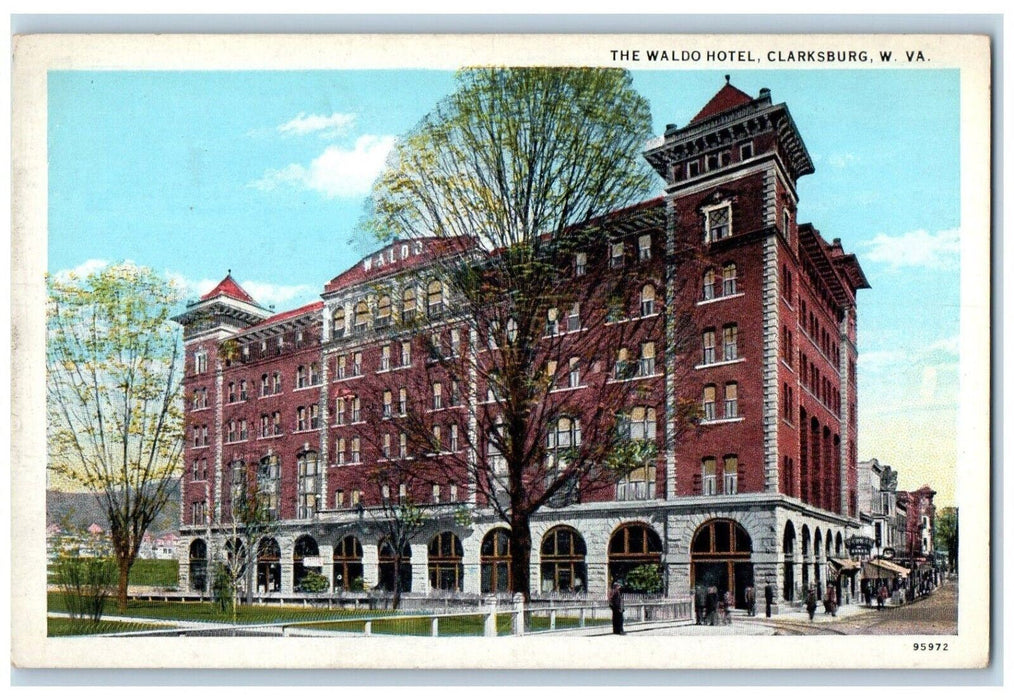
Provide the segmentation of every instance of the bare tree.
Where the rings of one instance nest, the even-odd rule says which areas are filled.
[[[565,505],[617,487],[617,482],[635,476],[653,488],[663,431],[656,431],[666,398],[659,382],[663,347],[684,353],[685,330],[694,327],[688,313],[662,309],[680,281],[669,278],[661,259],[687,254],[664,250],[665,208],[661,200],[643,202],[652,180],[639,154],[651,126],[647,103],[631,88],[630,76],[620,69],[470,69],[458,75],[458,88],[397,145],[389,167],[375,185],[368,228],[387,238],[437,239],[418,313],[402,313],[401,329],[418,337],[429,360],[405,390],[414,400],[385,416],[393,435],[415,447],[414,469],[433,481],[459,485],[473,493],[476,505],[488,507],[510,527],[512,589],[529,597],[531,519],[541,508]],[[393,389],[378,384],[372,389],[375,399]]]
[[[84,278],[49,279],[47,363],[47,390],[49,469],[94,493],[107,515],[113,552],[118,564],[118,609],[125,611],[129,574],[145,532],[167,502],[179,478],[183,444],[182,433],[180,343],[168,316],[179,297],[170,285],[148,269],[123,264],[109,266]]]

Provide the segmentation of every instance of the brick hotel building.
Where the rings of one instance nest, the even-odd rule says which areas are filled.
[[[641,562],[661,565],[668,594],[683,595],[700,582],[733,589],[740,605],[745,587],[771,582],[784,600],[798,600],[801,589],[823,583],[846,553],[843,540],[859,527],[856,442],[856,291],[869,286],[855,256],[796,218],[797,179],[815,170],[786,104],[773,104],[768,89],[753,98],[727,83],[684,128],[671,125],[647,146],[644,157],[664,180],[664,196],[611,215],[616,233],[607,250],[578,253],[567,273],[579,276],[586,265],[606,265],[630,283],[625,319],[658,318],[630,346],[638,389],[631,412],[640,438],[657,441],[655,467],[636,471],[609,489],[589,489],[560,507],[544,507],[532,519],[532,595],[571,590],[602,598],[611,580]],[[425,384],[431,395],[417,396],[428,353],[437,341],[454,352],[468,351],[469,339],[453,321],[453,302],[430,270],[447,242],[432,239],[393,242],[328,282],[318,302],[278,314],[262,307],[229,276],[176,318],[184,326],[187,449],[181,500],[181,586],[196,591],[207,586],[207,562],[221,558],[232,533],[229,503],[235,486],[255,479],[280,524],[258,547],[256,585],[260,594],[290,595],[310,568],[325,574],[336,591],[361,581],[366,588],[391,586],[391,546],[363,524],[362,512],[391,497],[364,477],[370,464],[405,452],[405,435],[385,434],[385,419],[404,410],[406,401],[432,401],[435,410],[483,399],[485,388]],[[426,499],[473,512],[468,525],[440,517],[411,543],[405,587],[418,594],[444,588],[473,594],[504,591],[510,555],[503,526],[464,477],[459,483],[434,484]],[[698,340],[689,356],[667,345],[673,308],[692,309]],[[594,309],[551,311],[547,323],[589,333],[610,332]],[[581,368],[576,358],[556,375],[562,391],[593,391],[579,373],[618,372],[621,364]],[[463,449],[468,422],[449,418],[437,439],[450,453]],[[692,431],[675,432],[679,405],[696,405],[697,423]],[[557,424],[557,440],[581,440],[579,427]],[[692,265],[674,251],[694,249]]]

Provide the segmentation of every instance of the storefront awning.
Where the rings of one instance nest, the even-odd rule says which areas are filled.
[[[861,568],[860,562],[854,560],[848,559],[828,558],[829,563],[843,571],[850,571],[857,570]]]
[[[863,569],[864,577],[869,578],[883,578],[906,577],[909,575],[909,570],[890,561],[880,559],[866,562]]]

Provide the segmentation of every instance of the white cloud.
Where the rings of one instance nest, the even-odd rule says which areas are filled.
[[[933,234],[921,229],[894,236],[881,233],[864,244],[868,251],[864,258],[872,261],[887,264],[892,271],[905,267],[923,267],[929,269],[947,269],[956,266],[960,250],[960,231],[956,229],[943,230]]]
[[[960,344],[960,336],[955,335],[950,337],[941,339],[929,344],[926,349],[929,351],[937,351],[955,356],[959,356]]]
[[[355,120],[355,115],[335,112],[330,115],[322,115],[301,113],[296,117],[277,127],[278,132],[288,136],[300,136],[317,132],[321,138],[333,138],[343,135],[348,132]]]
[[[71,279],[82,279],[108,266],[110,261],[102,259],[89,259],[73,268],[69,268],[58,271],[52,275],[58,281],[65,282]]]
[[[277,304],[282,305],[298,297],[313,293],[316,289],[307,284],[293,285],[282,285],[252,281],[244,281],[239,284],[246,291],[259,303],[265,306]]]
[[[836,153],[828,156],[827,161],[828,165],[836,169],[843,169],[855,163],[859,160],[855,154],[849,153]]]
[[[307,166],[300,164],[290,164],[280,169],[267,171],[262,178],[248,185],[264,191],[271,191],[284,184],[316,191],[328,198],[361,196],[368,193],[373,182],[384,167],[387,157],[396,140],[394,136],[365,135],[359,137],[351,150],[334,145],[330,146]]]
[[[317,292],[316,288],[306,284],[292,285],[282,285],[251,280],[239,281],[240,286],[253,297],[256,302],[264,306],[277,305],[284,305],[297,298],[313,294]],[[194,280],[186,278],[183,274],[171,271],[166,273],[167,278],[184,290],[186,298],[195,298],[210,292],[222,279],[206,279]]]

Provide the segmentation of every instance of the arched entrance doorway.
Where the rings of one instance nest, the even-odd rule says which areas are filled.
[[[463,549],[461,541],[453,532],[445,531],[434,536],[430,541],[428,547],[428,575],[431,589],[454,591],[461,591],[463,582]]]
[[[349,535],[340,540],[334,551],[334,587],[336,591],[358,591],[363,589],[363,549],[361,544],[355,536]]]
[[[754,585],[753,574],[753,565],[751,561],[752,543],[750,536],[743,527],[734,521],[725,519],[716,519],[704,523],[695,532],[691,545],[691,587],[700,585],[717,587],[720,596],[726,590],[734,591],[736,607],[745,607],[745,589]]]
[[[783,539],[783,555],[784,559],[783,570],[783,599],[790,602],[794,600],[794,554],[796,535],[793,523],[790,521],[786,523]]]
[[[281,563],[280,548],[277,541],[272,538],[264,538],[259,542],[257,557],[257,591],[262,593],[279,592],[281,587]]]
[[[380,588],[391,593],[395,590],[395,550],[389,539],[385,539],[380,543],[378,555],[378,575]],[[402,592],[411,592],[412,588],[411,546],[406,542],[401,553],[400,578],[400,588]]]
[[[293,590],[298,590],[309,572],[321,573],[319,554],[319,548],[314,538],[308,535],[303,535],[296,540],[293,555]]]
[[[541,583],[540,588],[541,592],[564,592],[569,593],[586,591],[587,572],[586,559],[587,552],[584,540],[575,529],[565,526],[559,526],[550,530],[543,539],[541,547],[540,579]]]
[[[510,592],[512,588],[510,541],[510,532],[505,528],[496,528],[487,533],[482,542],[480,555],[481,593],[499,593]]]
[[[655,567],[659,575],[659,587],[654,590],[644,590],[640,592],[653,593],[661,593],[661,573],[660,569],[662,546],[660,537],[650,526],[638,523],[621,525],[611,537],[608,548],[608,562],[609,586],[618,581],[623,584],[625,590],[634,590],[629,579],[630,573],[642,566]]]
[[[190,590],[204,592],[207,588],[207,545],[203,539],[196,539],[191,544],[189,550],[189,568]]]

